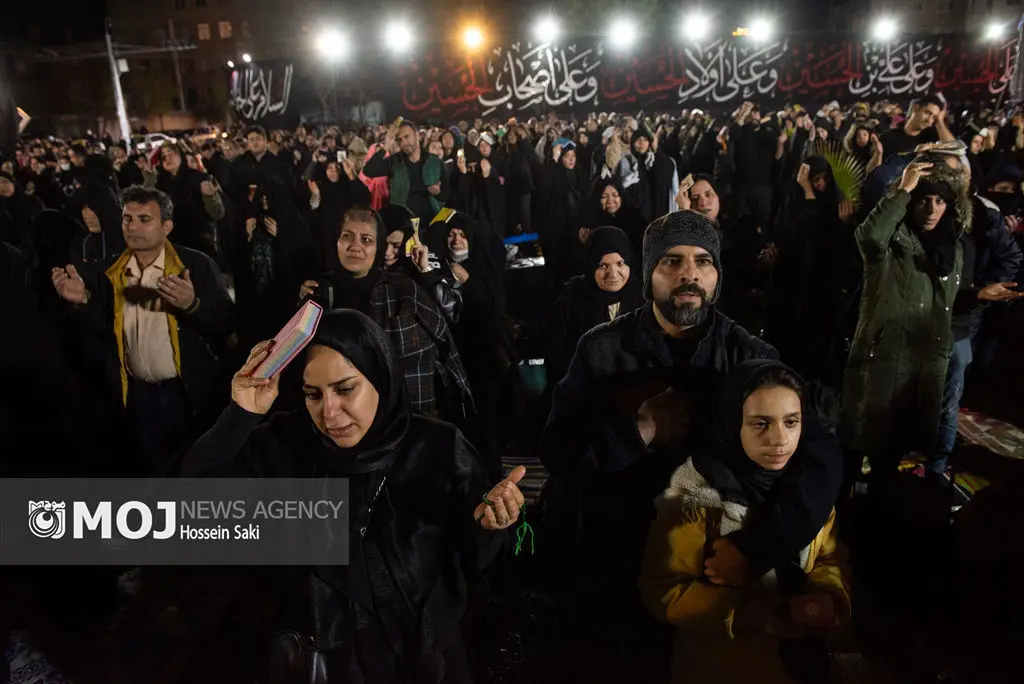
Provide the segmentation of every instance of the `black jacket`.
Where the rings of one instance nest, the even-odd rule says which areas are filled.
[[[415,634],[408,634],[402,663],[389,648],[365,653],[358,639],[353,648],[335,650],[327,642],[329,673],[349,675],[339,679],[379,684],[367,678],[366,673],[412,668],[417,677],[401,681],[460,683],[471,682],[462,645],[460,622],[466,601],[465,578],[492,561],[500,547],[504,535],[482,531],[474,522],[472,513],[490,486],[471,446],[453,425],[413,415],[407,435],[387,473],[385,494],[375,508],[363,549],[372,544],[378,550],[390,577],[419,620]],[[310,457],[316,435],[304,410],[274,414],[267,422],[232,403],[214,426],[189,451],[182,464],[182,476],[310,477],[320,473]],[[349,513],[350,535],[357,535],[363,517]],[[350,490],[356,490],[370,474],[350,475]],[[303,601],[304,595],[282,597],[284,601]],[[398,684],[388,676],[381,684]],[[281,584],[269,589],[281,592]],[[296,625],[274,625],[291,629]]]
[[[565,378],[556,386],[550,415],[541,437],[541,459],[555,478],[593,478],[614,488],[616,480],[634,490],[628,495],[633,501],[621,505],[648,506],[667,483],[673,468],[685,460],[685,452],[655,453],[644,444],[637,427],[636,412],[641,402],[671,386],[678,393],[692,395],[690,421],[693,426],[710,425],[720,380],[744,360],[777,357],[776,350],[717,311],[712,312],[708,333],[699,341],[689,367],[674,367],[671,353],[653,313],[652,303],[584,334]],[[780,553],[801,549],[819,532],[837,498],[842,476],[842,453],[837,440],[822,427],[812,413],[807,412],[801,442],[794,459],[799,465],[782,480],[775,499],[735,539],[754,570],[763,572],[781,561]],[[705,446],[711,435],[695,435],[697,448]],[[799,539],[785,536],[783,530]]]
[[[230,168],[230,177],[229,196],[232,201],[238,207],[244,206],[248,199],[250,186],[255,185],[259,189],[274,184],[279,184],[287,189],[294,200],[296,196],[295,178],[291,166],[268,150],[259,161],[251,152],[247,152],[233,162]]]
[[[974,199],[972,231],[961,236],[961,243],[964,248],[963,270],[960,288],[953,306],[952,330],[957,341],[973,337],[980,327],[987,304],[978,300],[977,294],[980,289],[990,284],[1015,280],[1022,258],[1021,250],[1014,239],[1005,229],[1001,213],[995,205],[977,195]]]
[[[233,320],[234,306],[225,287],[219,270],[213,261],[203,253],[183,247],[175,247],[183,266],[188,270],[200,305],[190,313],[176,312],[179,342],[182,381],[189,399],[193,416],[200,419],[207,418],[221,406],[220,358],[228,337],[234,329]],[[88,304],[71,306],[71,314],[76,321],[98,339],[98,349],[104,349],[104,358],[95,360],[103,366],[108,391],[120,402],[122,395],[121,365],[118,355],[114,326],[113,287],[108,277],[101,273],[95,280],[95,291],[91,290]],[[107,263],[108,268],[116,257]]]

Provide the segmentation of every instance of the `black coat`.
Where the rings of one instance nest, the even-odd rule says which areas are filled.
[[[558,163],[547,161],[544,168],[544,181],[540,190],[534,197],[540,209],[541,244],[545,257],[545,262],[551,272],[555,288],[560,287],[573,273],[572,254],[578,242],[578,233],[581,226],[589,191],[585,176],[578,162],[575,169],[570,170]]]
[[[185,268],[189,270],[192,283],[200,303],[197,309],[190,313],[176,312],[180,352],[181,376],[193,416],[201,420],[220,407],[223,393],[220,372],[220,358],[228,337],[234,329],[234,306],[225,288],[220,271],[211,259],[203,253],[179,246],[177,252]],[[122,393],[121,367],[115,338],[113,288],[109,278],[100,273],[88,304],[68,306],[70,315],[83,329],[96,338],[98,349],[103,349],[103,358],[95,360],[103,366],[108,392],[120,402]]]
[[[551,412],[541,438],[541,459],[553,477],[578,481],[590,479],[602,496],[617,491],[617,497],[630,499],[617,506],[636,509],[628,528],[642,538],[632,549],[639,552],[644,533],[631,527],[649,523],[654,497],[664,488],[673,469],[681,464],[691,447],[705,449],[713,435],[701,433],[700,426],[711,425],[717,389],[722,379],[744,360],[778,357],[774,349],[716,310],[711,313],[709,330],[698,343],[689,367],[675,366],[664,335],[654,317],[651,303],[583,335],[565,378],[555,388]],[[838,441],[821,426],[813,413],[805,415],[803,437],[793,460],[802,465],[780,481],[777,498],[738,535],[737,543],[754,570],[776,567],[780,552],[792,553],[806,545],[822,527],[838,495],[842,474],[842,454]],[[667,452],[649,450],[637,429],[636,414],[642,401],[669,388],[691,399],[690,425],[697,427],[686,450]]]
[[[549,380],[557,382],[564,376],[581,337],[591,329],[610,321],[607,301],[589,294],[596,288],[587,278],[593,278],[593,274],[572,277],[562,286],[551,323],[548,352],[545,359]],[[643,301],[639,285],[640,276],[634,270],[630,276],[631,283],[622,292],[618,316],[624,315],[642,305]]]
[[[259,161],[251,152],[247,152],[243,155],[235,159],[230,168],[230,183],[228,194],[233,203],[238,207],[244,206],[248,199],[250,186],[254,185],[259,189],[271,185],[278,184],[286,188],[294,199],[296,195],[294,176],[290,165],[285,162],[268,150]]]
[[[216,233],[216,220],[209,215],[204,205],[201,184],[208,179],[207,175],[191,168],[182,163],[176,175],[172,175],[162,168],[158,171],[156,188],[170,195],[174,208],[173,213],[174,229],[170,235],[171,241],[175,244],[202,251],[210,255],[217,254],[214,241]]]
[[[364,684],[396,684],[400,681],[460,684],[471,682],[459,625],[466,604],[465,577],[489,563],[499,550],[503,536],[483,531],[473,522],[473,512],[490,485],[474,451],[453,425],[413,415],[407,435],[388,471],[386,493],[375,507],[363,549],[372,545],[379,553],[391,579],[419,620],[415,634],[407,635],[405,661],[400,663],[390,648],[366,652],[358,639],[346,659],[342,647],[327,656],[328,672],[342,681]],[[310,477],[318,472],[310,457],[316,436],[305,410],[277,414],[261,424],[262,416],[251,414],[232,403],[212,429],[192,446],[182,465],[183,476]],[[393,671],[408,668],[416,671],[416,678],[366,681],[366,672]],[[373,473],[350,476],[350,490],[360,488]],[[350,534],[357,535],[362,516],[350,515]],[[290,594],[279,597],[283,603],[303,602],[307,596]],[[282,584],[291,588],[302,583],[285,583],[267,588],[280,593]],[[271,627],[295,628],[290,624]]]

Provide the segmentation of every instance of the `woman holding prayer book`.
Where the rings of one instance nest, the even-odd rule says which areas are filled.
[[[413,414],[403,377],[384,331],[362,313],[347,310],[325,315],[301,362],[305,408],[278,413],[264,420],[278,394],[279,376],[265,380],[252,375],[268,354],[273,342],[259,343],[232,382],[232,402],[215,426],[192,447],[182,465],[183,476],[336,477],[349,479],[349,565],[288,569],[275,586],[282,587],[281,608],[267,632],[279,635],[272,641],[271,661],[250,677],[259,681],[302,681],[469,683],[470,677],[459,625],[465,603],[464,575],[488,564],[498,552],[503,535],[493,533],[515,525],[525,499],[516,484],[526,472],[521,466],[492,487],[472,447],[453,425]],[[321,675],[314,680],[297,678],[283,663],[306,664]]]

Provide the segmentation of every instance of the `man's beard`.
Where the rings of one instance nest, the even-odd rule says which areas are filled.
[[[699,325],[705,322],[710,312],[707,293],[699,286],[695,284],[687,284],[674,289],[666,299],[656,299],[655,303],[662,315],[672,323],[681,327],[691,327]],[[688,303],[678,307],[674,305],[672,301],[676,296],[690,294],[698,296],[701,301],[699,306],[694,306]]]

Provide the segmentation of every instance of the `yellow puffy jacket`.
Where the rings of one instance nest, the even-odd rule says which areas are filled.
[[[640,593],[646,607],[658,619],[677,626],[672,668],[672,681],[689,684],[755,682],[759,684],[792,683],[778,656],[778,640],[769,636],[738,636],[733,633],[733,620],[737,606],[752,596],[774,591],[774,573],[740,588],[718,586],[698,581],[703,569],[708,511],[716,508],[722,511],[719,534],[723,536],[740,528],[746,513],[745,506],[722,501],[721,497],[694,468],[690,460],[675,470],[668,489],[656,501],[658,513],[649,533],[639,583]],[[842,626],[848,624],[850,608],[845,548],[839,544],[833,529],[835,510],[811,544],[802,551],[801,560],[807,574],[806,593],[828,593],[834,598]]]

